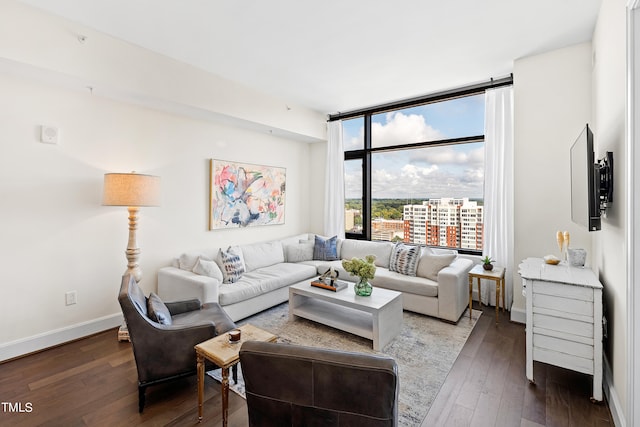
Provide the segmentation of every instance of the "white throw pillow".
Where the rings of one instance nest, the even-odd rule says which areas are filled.
[[[178,262],[180,269],[188,271],[192,271],[196,264],[199,258],[202,257],[202,254],[194,252],[190,252],[188,253],[184,253],[179,257]]]
[[[200,257],[196,263],[193,269],[194,273],[199,275],[211,277],[223,282],[224,278],[221,270],[216,262],[211,260],[207,260]]]
[[[438,255],[431,253],[425,253],[420,258],[417,268],[417,276],[427,278],[437,282],[437,274],[444,268],[450,265],[457,256],[456,254],[442,254]]]
[[[287,245],[284,247],[286,260],[288,262],[294,262],[311,261],[313,258],[314,247],[314,243],[310,241],[306,243],[302,243]]]

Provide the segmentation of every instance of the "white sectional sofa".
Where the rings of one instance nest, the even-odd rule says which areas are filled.
[[[473,261],[458,256],[452,251],[422,248],[415,270],[415,276],[398,273],[390,263],[396,246],[390,242],[374,242],[354,240],[337,240],[333,256],[324,256],[316,250],[314,255],[315,234],[303,234],[274,241],[231,247],[226,250],[228,254],[237,255],[234,266],[240,264],[245,270],[234,283],[225,283],[225,277],[230,280],[218,248],[197,253],[186,253],[174,260],[171,266],[161,268],[158,273],[158,294],[163,300],[168,301],[197,298],[204,302],[218,302],[234,321],[239,320],[288,300],[288,287],[293,284],[310,281],[330,268],[339,272],[339,279],[353,282],[358,279],[343,270],[340,259],[362,258],[370,254],[376,255],[377,274],[371,282],[375,288],[380,287],[403,292],[403,308],[456,323],[468,305],[468,273],[473,265]]]

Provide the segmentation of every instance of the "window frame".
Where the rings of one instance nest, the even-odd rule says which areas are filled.
[[[514,84],[512,75],[499,80],[490,79],[491,81],[454,90],[446,91],[431,95],[383,105],[376,107],[338,114],[329,116],[329,121],[354,119],[362,117],[364,121],[364,147],[354,150],[344,150],[344,161],[357,160],[362,162],[362,233],[345,232],[345,237],[349,239],[364,240],[371,240],[372,234],[371,218],[372,208],[371,189],[372,173],[371,167],[372,161],[372,155],[376,153],[417,149],[471,143],[484,142],[485,134],[430,141],[415,142],[390,146],[372,147],[372,117],[377,114],[394,111],[471,96],[483,94],[487,89]],[[455,248],[459,253],[476,255],[481,254],[482,250]]]

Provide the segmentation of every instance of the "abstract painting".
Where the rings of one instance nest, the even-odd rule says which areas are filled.
[[[236,228],[251,226],[284,224],[285,208],[286,169],[281,167],[274,167],[211,159],[210,164],[210,229]]]

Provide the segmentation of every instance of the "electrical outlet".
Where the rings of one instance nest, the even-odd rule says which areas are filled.
[[[65,293],[65,298],[66,304],[67,306],[76,304],[77,302],[77,291],[70,291]]]

